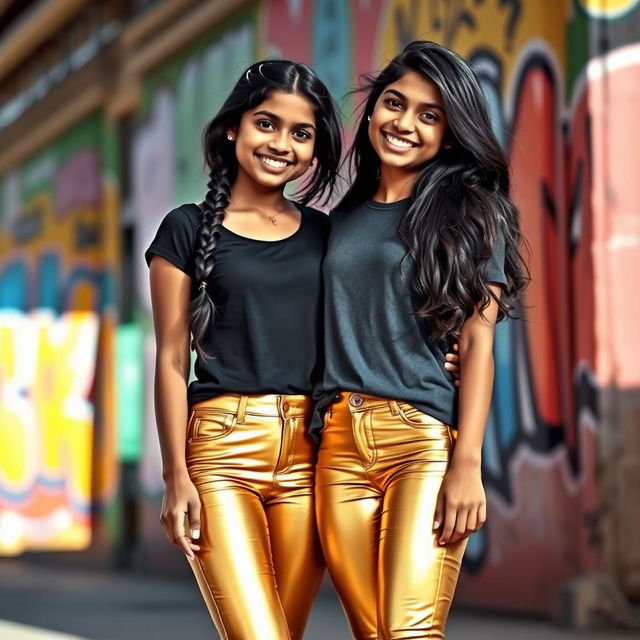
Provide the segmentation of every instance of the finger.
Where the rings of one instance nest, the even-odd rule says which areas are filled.
[[[453,351],[457,352],[459,347],[459,346],[458,342],[455,342],[452,347]]]
[[[473,507],[469,512],[467,516],[466,529],[465,536],[469,535],[477,530],[478,514],[479,507]]]
[[[440,545],[444,545],[448,543],[456,527],[457,509],[449,505],[445,503],[444,523],[439,542]]]
[[[184,553],[189,559],[194,559],[195,555],[191,548],[191,543],[188,537],[184,535],[177,539],[176,544]]]
[[[174,544],[178,544],[179,539],[180,539],[186,535],[185,530],[184,521],[185,517],[185,513],[181,510],[176,510],[171,513],[173,540]]]
[[[478,510],[477,523],[477,530],[483,527],[486,521],[487,515],[487,508],[486,501],[487,500],[483,501]]]
[[[467,530],[466,528],[468,516],[468,508],[458,508],[456,516],[456,522],[455,526],[454,531],[449,540],[449,544],[455,543],[461,540],[466,534]]]
[[[439,493],[436,503],[435,514],[434,512],[433,530],[437,530],[442,524],[444,520],[444,498],[442,494],[443,493]]]
[[[201,509],[201,504],[199,498],[196,502],[190,503],[189,508],[189,522],[190,532],[192,540],[196,540],[200,538],[200,529],[201,523],[200,519]]]
[[[171,528],[168,523],[167,517],[163,512],[160,517],[160,521],[162,525],[165,535],[170,543],[171,542],[172,542]]]

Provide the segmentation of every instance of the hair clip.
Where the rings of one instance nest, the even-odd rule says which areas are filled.
[[[245,79],[248,83],[249,79],[249,75],[251,72],[251,68],[248,68],[245,74]]]

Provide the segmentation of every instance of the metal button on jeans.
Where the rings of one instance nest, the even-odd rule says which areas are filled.
[[[362,405],[364,400],[360,395],[356,394],[352,394],[349,399],[350,404],[355,407],[358,407]]]

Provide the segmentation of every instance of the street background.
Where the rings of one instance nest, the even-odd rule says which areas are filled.
[[[194,580],[188,579],[172,579],[135,575],[124,575],[71,568],[37,567],[10,560],[3,569],[3,581],[0,585],[0,617],[13,621],[4,625],[0,620],[0,638],[15,640],[64,640],[48,634],[51,630],[90,640],[138,640],[142,638],[165,640],[187,637],[191,640],[204,640],[215,636],[210,618]],[[630,640],[638,637],[638,632],[607,629],[580,631],[562,629],[538,617],[505,615],[460,606],[455,604],[447,628],[447,637],[457,640],[565,640]],[[332,587],[326,583],[314,606],[304,640],[350,640],[347,624]],[[28,625],[28,629],[15,626],[15,622]]]
[[[181,558],[167,544],[158,520],[162,488],[152,395],[154,348],[144,251],[164,214],[181,203],[200,201],[205,190],[200,135],[242,70],[257,58],[285,57],[310,63],[340,102],[347,134],[360,97],[348,94],[363,72],[379,69],[411,39],[433,39],[461,53],[476,69],[490,105],[493,128],[511,161],[514,197],[531,250],[531,284],[525,295],[521,320],[500,324],[495,340],[495,389],[483,454],[483,471],[489,506],[489,523],[470,539],[450,627],[450,637],[615,637],[621,627],[637,634],[640,570],[640,303],[637,279],[640,272],[640,0],[0,0],[0,619],[96,638],[128,638],[149,628],[158,639],[176,626],[203,635],[213,633]],[[308,637],[348,637],[328,584],[315,611]],[[0,638],[18,637],[19,630],[0,627]]]

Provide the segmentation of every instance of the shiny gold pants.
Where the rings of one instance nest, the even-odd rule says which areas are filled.
[[[189,422],[186,451],[189,474],[198,490],[202,502],[200,550],[190,564],[222,640],[284,640],[301,638],[311,606],[321,581],[324,565],[316,531],[313,500],[315,450],[305,431],[312,403],[307,396],[246,396],[226,394],[192,406]]]
[[[358,640],[381,640],[443,638],[446,621],[467,540],[446,546],[439,546],[433,527],[436,501],[442,479],[448,467],[453,446],[452,431],[445,425],[405,403],[354,393],[342,393],[327,411],[316,471],[316,507],[321,541],[328,567],[348,618],[354,637]]]

